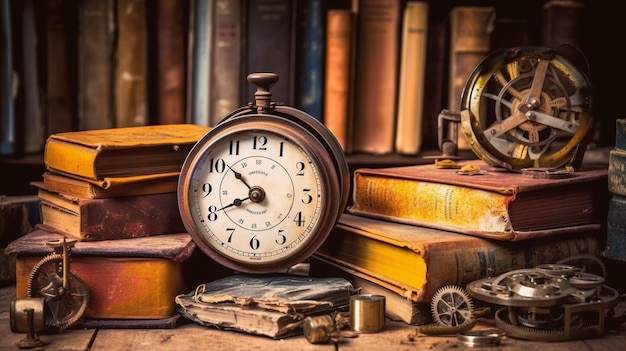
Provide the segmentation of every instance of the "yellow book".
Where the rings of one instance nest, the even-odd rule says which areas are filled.
[[[608,170],[605,166],[584,167],[568,176],[557,178],[535,177],[488,165],[483,161],[466,161],[458,163],[462,166],[474,166],[480,170],[478,174],[468,175],[456,169],[441,169],[432,164],[383,168],[362,168],[354,170],[353,203],[347,210],[353,214],[452,231],[495,239],[512,241],[598,229],[605,223],[608,198],[607,184]]]
[[[404,9],[399,79],[397,117],[395,143],[396,152],[409,155],[416,154],[420,151],[422,142],[422,127],[425,73],[427,50],[428,13],[428,3],[420,1],[408,1]]]
[[[44,152],[44,163],[48,170],[82,177],[95,180],[101,180],[107,177],[121,177],[173,172],[179,172],[186,156],[196,142],[210,130],[210,128],[191,124],[173,124],[169,125],[156,125],[67,132],[52,134],[47,140]]]
[[[343,269],[347,273],[353,271],[360,272],[359,276],[374,282],[381,281],[385,283],[385,288],[414,302],[430,302],[435,292],[444,285],[457,285],[463,287],[472,281],[504,273],[514,269],[531,268],[540,264],[555,263],[561,259],[576,255],[587,254],[598,256],[600,252],[600,231],[586,231],[581,233],[533,239],[517,242],[498,241],[429,228],[380,220],[348,214],[343,214],[334,230],[322,246],[314,255]]]
[[[52,192],[83,198],[104,198],[124,196],[153,194],[171,192],[176,192],[180,172],[160,173],[153,175],[124,177],[118,178],[106,178],[101,182],[93,180],[50,172],[45,172],[42,177],[45,188]]]

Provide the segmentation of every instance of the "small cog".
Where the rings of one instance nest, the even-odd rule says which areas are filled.
[[[448,285],[440,288],[434,295],[431,304],[431,310],[434,321],[441,325],[448,326],[458,326],[474,321],[474,306],[471,297],[466,290],[460,287],[452,285]]]
[[[60,268],[63,263],[63,256],[60,254],[52,254],[45,257],[34,266],[31,272],[28,283],[28,297],[44,297],[47,311],[45,321],[46,325],[56,327],[62,330],[69,328],[78,322],[86,310],[90,298],[88,289],[85,283],[77,276],[73,272],[68,272],[68,280],[66,288],[63,285],[63,277]]]

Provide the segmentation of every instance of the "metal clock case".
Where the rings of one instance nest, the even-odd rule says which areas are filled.
[[[469,77],[461,97],[461,128],[473,152],[490,165],[503,167],[515,171],[526,169],[560,168],[566,166],[579,167],[594,124],[592,112],[592,88],[587,76],[586,58],[572,47],[563,46],[558,49],[538,47],[520,47],[494,51],[482,60]]]
[[[329,130],[320,122],[311,116],[295,108],[277,105],[271,101],[270,87],[278,80],[277,75],[268,72],[248,75],[248,80],[256,85],[255,102],[239,109],[224,118],[193,147],[183,165],[178,186],[178,202],[184,225],[199,248],[213,260],[233,270],[250,273],[266,273],[282,271],[308,258],[325,240],[346,206],[350,183],[348,167],[342,148]]]

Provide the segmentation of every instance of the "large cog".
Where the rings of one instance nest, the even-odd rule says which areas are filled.
[[[453,285],[442,286],[434,295],[431,304],[431,310],[434,321],[441,325],[448,326],[461,326],[471,322],[476,318],[473,316],[474,308],[473,302],[467,291],[460,287]]]
[[[28,283],[28,293],[29,297],[43,297],[49,314],[45,320],[47,325],[56,327],[62,330],[69,328],[78,322],[83,315],[87,308],[89,300],[89,292],[85,283],[77,276],[71,272],[68,272],[68,284],[67,289],[63,287],[63,278],[61,269],[63,262],[63,255],[59,254],[52,254],[45,257],[34,266],[30,275]]]

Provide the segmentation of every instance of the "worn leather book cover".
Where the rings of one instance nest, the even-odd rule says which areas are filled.
[[[113,0],[79,0],[78,5],[77,53],[78,59],[77,112],[78,130],[89,130],[115,127],[114,82],[114,59],[115,45],[114,40],[115,28],[112,24],[115,16]]]
[[[387,289],[391,289],[405,298],[418,303],[429,302],[440,287],[447,285],[464,286],[475,280],[497,275],[516,269],[530,268],[540,264],[554,263],[565,258],[585,254],[596,256],[600,255],[602,235],[600,230],[591,230],[565,235],[538,238],[515,242],[502,241],[483,238],[453,232],[348,214],[344,214],[327,240],[314,255],[339,267],[347,273],[355,270],[361,278],[374,277],[371,282],[382,281]]]
[[[115,73],[115,105],[116,127],[142,126],[148,124],[148,33],[147,1],[125,0],[116,0],[116,57],[114,61]]]
[[[489,166],[484,161],[465,161],[458,163],[462,166],[470,164],[479,168],[481,173],[473,175],[465,175],[457,169],[441,169],[432,164],[375,169],[363,168],[355,170],[353,186],[353,204],[347,209],[350,213],[416,225],[429,227],[496,239],[516,241],[541,236],[557,235],[598,229],[605,223],[607,202],[607,168],[601,165],[584,167],[569,176],[560,178],[534,177],[500,168]]]
[[[148,96],[155,96],[155,121],[159,124],[177,124],[185,122],[186,94],[186,74],[187,42],[186,38],[188,27],[189,6],[187,1],[182,2],[169,0],[157,0],[152,7],[154,12],[154,23],[152,29],[148,30],[149,39],[153,41],[155,55],[153,59],[156,67],[154,80],[148,82],[148,88],[152,87],[154,91]],[[147,10],[150,11],[150,5]]]
[[[355,79],[355,105],[353,143],[353,151],[358,152],[381,155],[388,154],[394,151],[394,139],[398,90],[397,84],[399,65],[400,48],[401,0],[357,0],[355,6],[355,10],[357,18],[356,70]]]
[[[422,125],[423,121],[425,86],[428,30],[428,17],[429,7],[427,2],[417,1],[411,1],[406,4],[403,15],[402,40],[401,48],[397,116],[395,138],[395,149],[399,154],[414,155],[421,151],[423,130]]]
[[[351,153],[352,149],[351,144],[354,88],[354,42],[356,26],[355,14],[350,9],[331,9],[327,12],[326,29],[326,36],[324,94],[324,104],[323,123],[333,134],[341,146],[345,153]]]
[[[180,306],[179,311],[183,316],[201,325],[265,336],[277,339],[302,334],[302,322],[308,316],[327,314],[334,312],[345,312],[349,309],[350,295],[356,293],[349,281],[342,278],[321,278],[286,275],[276,275],[256,276],[236,274],[199,285],[192,291],[175,297],[176,303]]]
[[[209,131],[210,127],[201,126],[192,124],[172,124],[170,125],[151,125],[131,127],[66,132],[54,134],[48,137],[44,151],[44,162],[47,170],[60,172],[97,180],[101,180],[105,177],[117,177],[143,175],[172,172],[179,172],[188,153],[196,142]]]
[[[84,198],[102,198],[141,195],[171,192],[176,192],[179,175],[179,172],[161,173],[153,175],[124,177],[118,178],[107,178],[102,182],[51,172],[44,172],[42,176],[44,185],[46,189],[52,192],[64,194],[71,197]]]
[[[109,240],[94,242],[76,242],[71,251],[71,271],[87,286],[89,293],[89,302],[84,318],[89,319],[133,319],[131,320],[168,318],[177,314],[175,296],[189,289],[183,273],[183,265],[192,255],[196,247],[188,234],[183,233],[157,237]],[[43,257],[52,252],[52,248],[45,243],[60,240],[62,236],[39,228],[8,244],[6,253],[16,258],[16,298],[27,298],[29,278],[33,269]]]
[[[47,190],[42,182],[33,182],[32,185],[38,188],[38,196],[41,202],[42,226],[48,230],[69,236],[82,241],[92,241],[143,237],[184,232],[186,231],[179,213],[176,192],[105,198],[81,198],[53,192]]]

